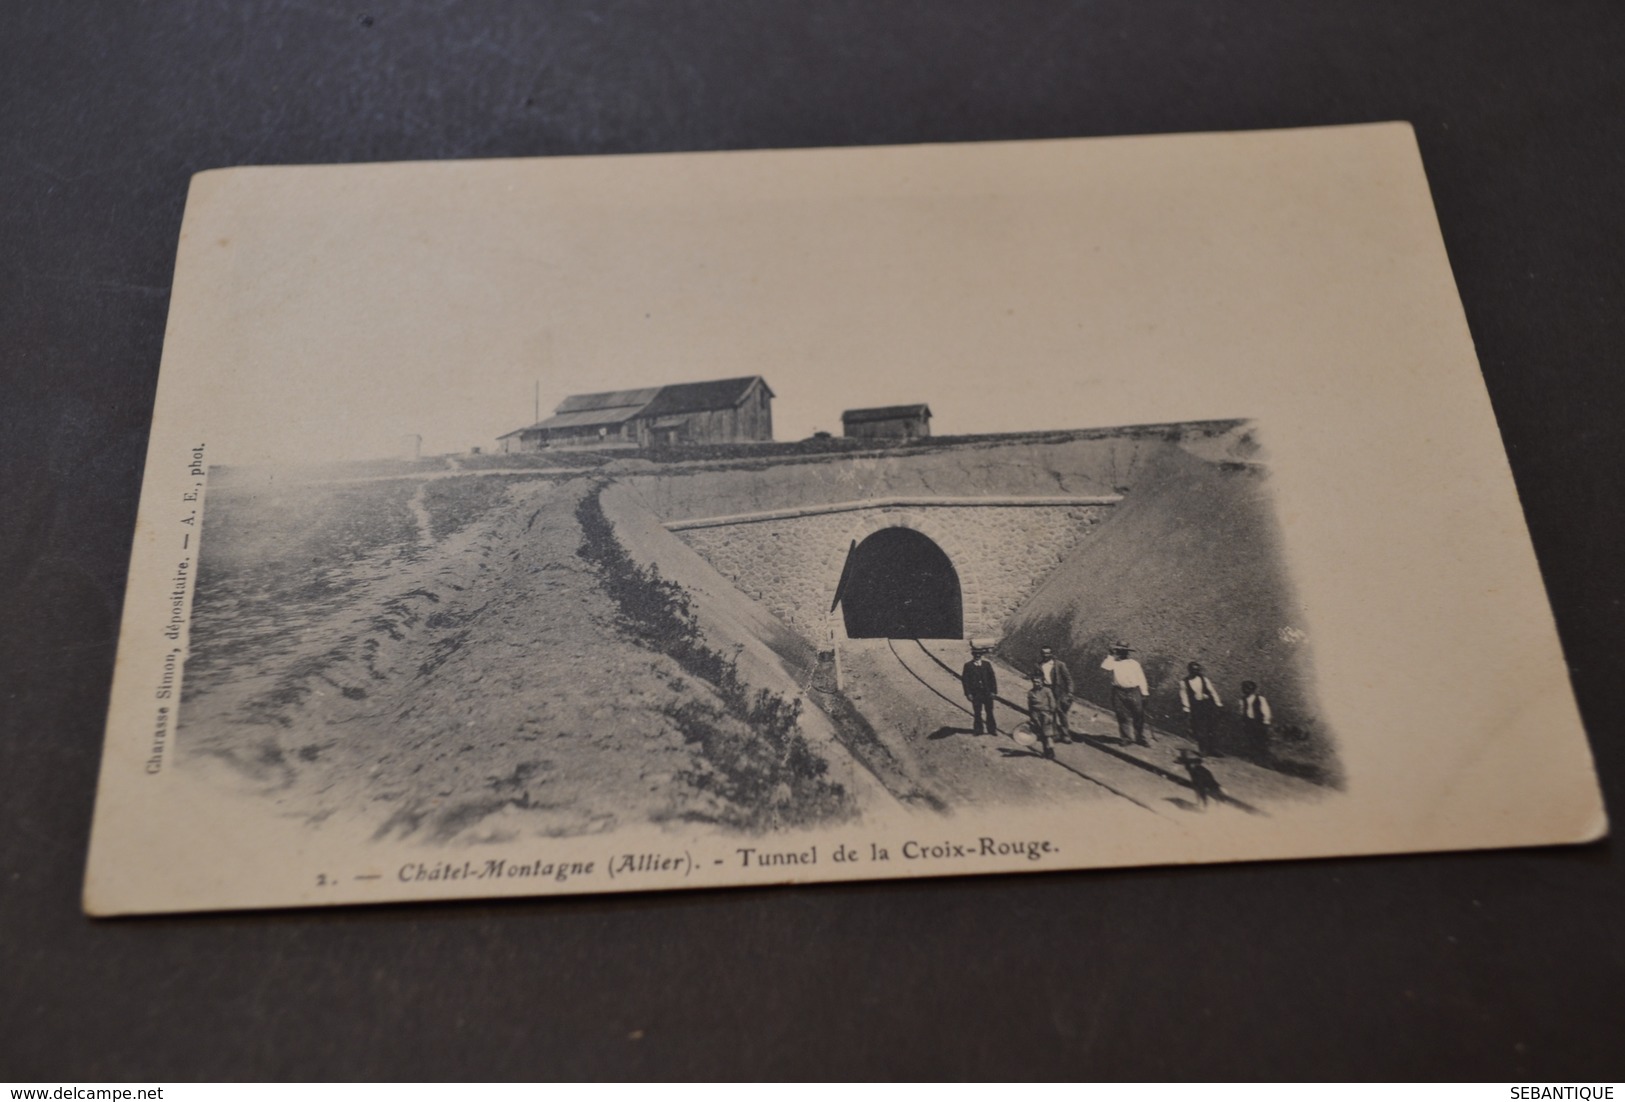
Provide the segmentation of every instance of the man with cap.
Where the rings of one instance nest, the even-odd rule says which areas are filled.
[[[1201,754],[1207,757],[1223,757],[1213,745],[1222,703],[1214,685],[1205,675],[1202,665],[1192,660],[1188,665],[1188,674],[1178,683],[1181,706],[1188,716],[1191,736]]]
[[[1145,700],[1150,694],[1145,674],[1139,662],[1129,656],[1134,649],[1121,640],[1112,646],[1109,655],[1101,662],[1101,668],[1109,673],[1112,679],[1111,698],[1119,729],[1120,740],[1124,745],[1133,742],[1143,746],[1148,744],[1144,733],[1145,721]]]
[[[984,734],[984,715],[987,733],[998,735],[994,713],[997,684],[996,672],[985,656],[985,650],[973,644],[971,648],[972,658],[962,669],[962,685],[966,699],[972,704],[974,720],[974,735]]]
[[[1071,675],[1065,664],[1054,656],[1051,646],[1041,646],[1041,659],[1037,670],[1054,697],[1058,727],[1057,742],[1068,743],[1072,741],[1068,718],[1068,713],[1073,697],[1073,684]]]

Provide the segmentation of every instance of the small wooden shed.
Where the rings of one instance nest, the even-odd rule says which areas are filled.
[[[929,436],[931,412],[927,404],[916,404],[846,410],[841,414],[844,436],[852,438],[865,438],[910,439]]]

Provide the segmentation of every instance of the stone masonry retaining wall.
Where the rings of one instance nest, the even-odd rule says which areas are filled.
[[[1004,621],[1059,563],[1067,551],[1109,512],[1113,498],[1088,499],[1034,499],[1030,501],[951,499],[941,502],[883,501],[743,516],[672,522],[666,524],[738,587],[765,603],[776,615],[816,643],[823,643],[830,629],[829,609],[850,544],[887,527],[907,527],[931,538],[946,553],[960,577],[966,636],[998,634]]]

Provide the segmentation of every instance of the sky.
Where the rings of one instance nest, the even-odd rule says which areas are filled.
[[[759,374],[773,387],[776,439],[839,431],[843,408],[928,402],[937,434],[1015,431],[1251,415],[1256,402],[1232,385],[1251,359],[1282,354],[1270,334],[1321,328],[1335,300],[1307,289],[1275,252],[1304,246],[1368,269],[1358,238],[1315,214],[1327,196],[1269,187],[1270,160],[1220,141],[1150,139],[872,149],[236,170],[199,177],[183,238],[175,311],[209,319],[172,335],[169,353],[207,362],[193,397],[208,422],[213,462],[255,463],[394,455],[406,434],[421,435],[424,455],[496,447],[497,436],[530,423],[570,393]]]

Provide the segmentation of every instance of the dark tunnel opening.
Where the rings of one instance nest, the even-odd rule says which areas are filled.
[[[963,634],[962,598],[958,574],[948,557],[933,540],[909,528],[886,528],[871,534],[853,550],[846,585],[841,598],[846,631],[849,638],[960,638]]]

